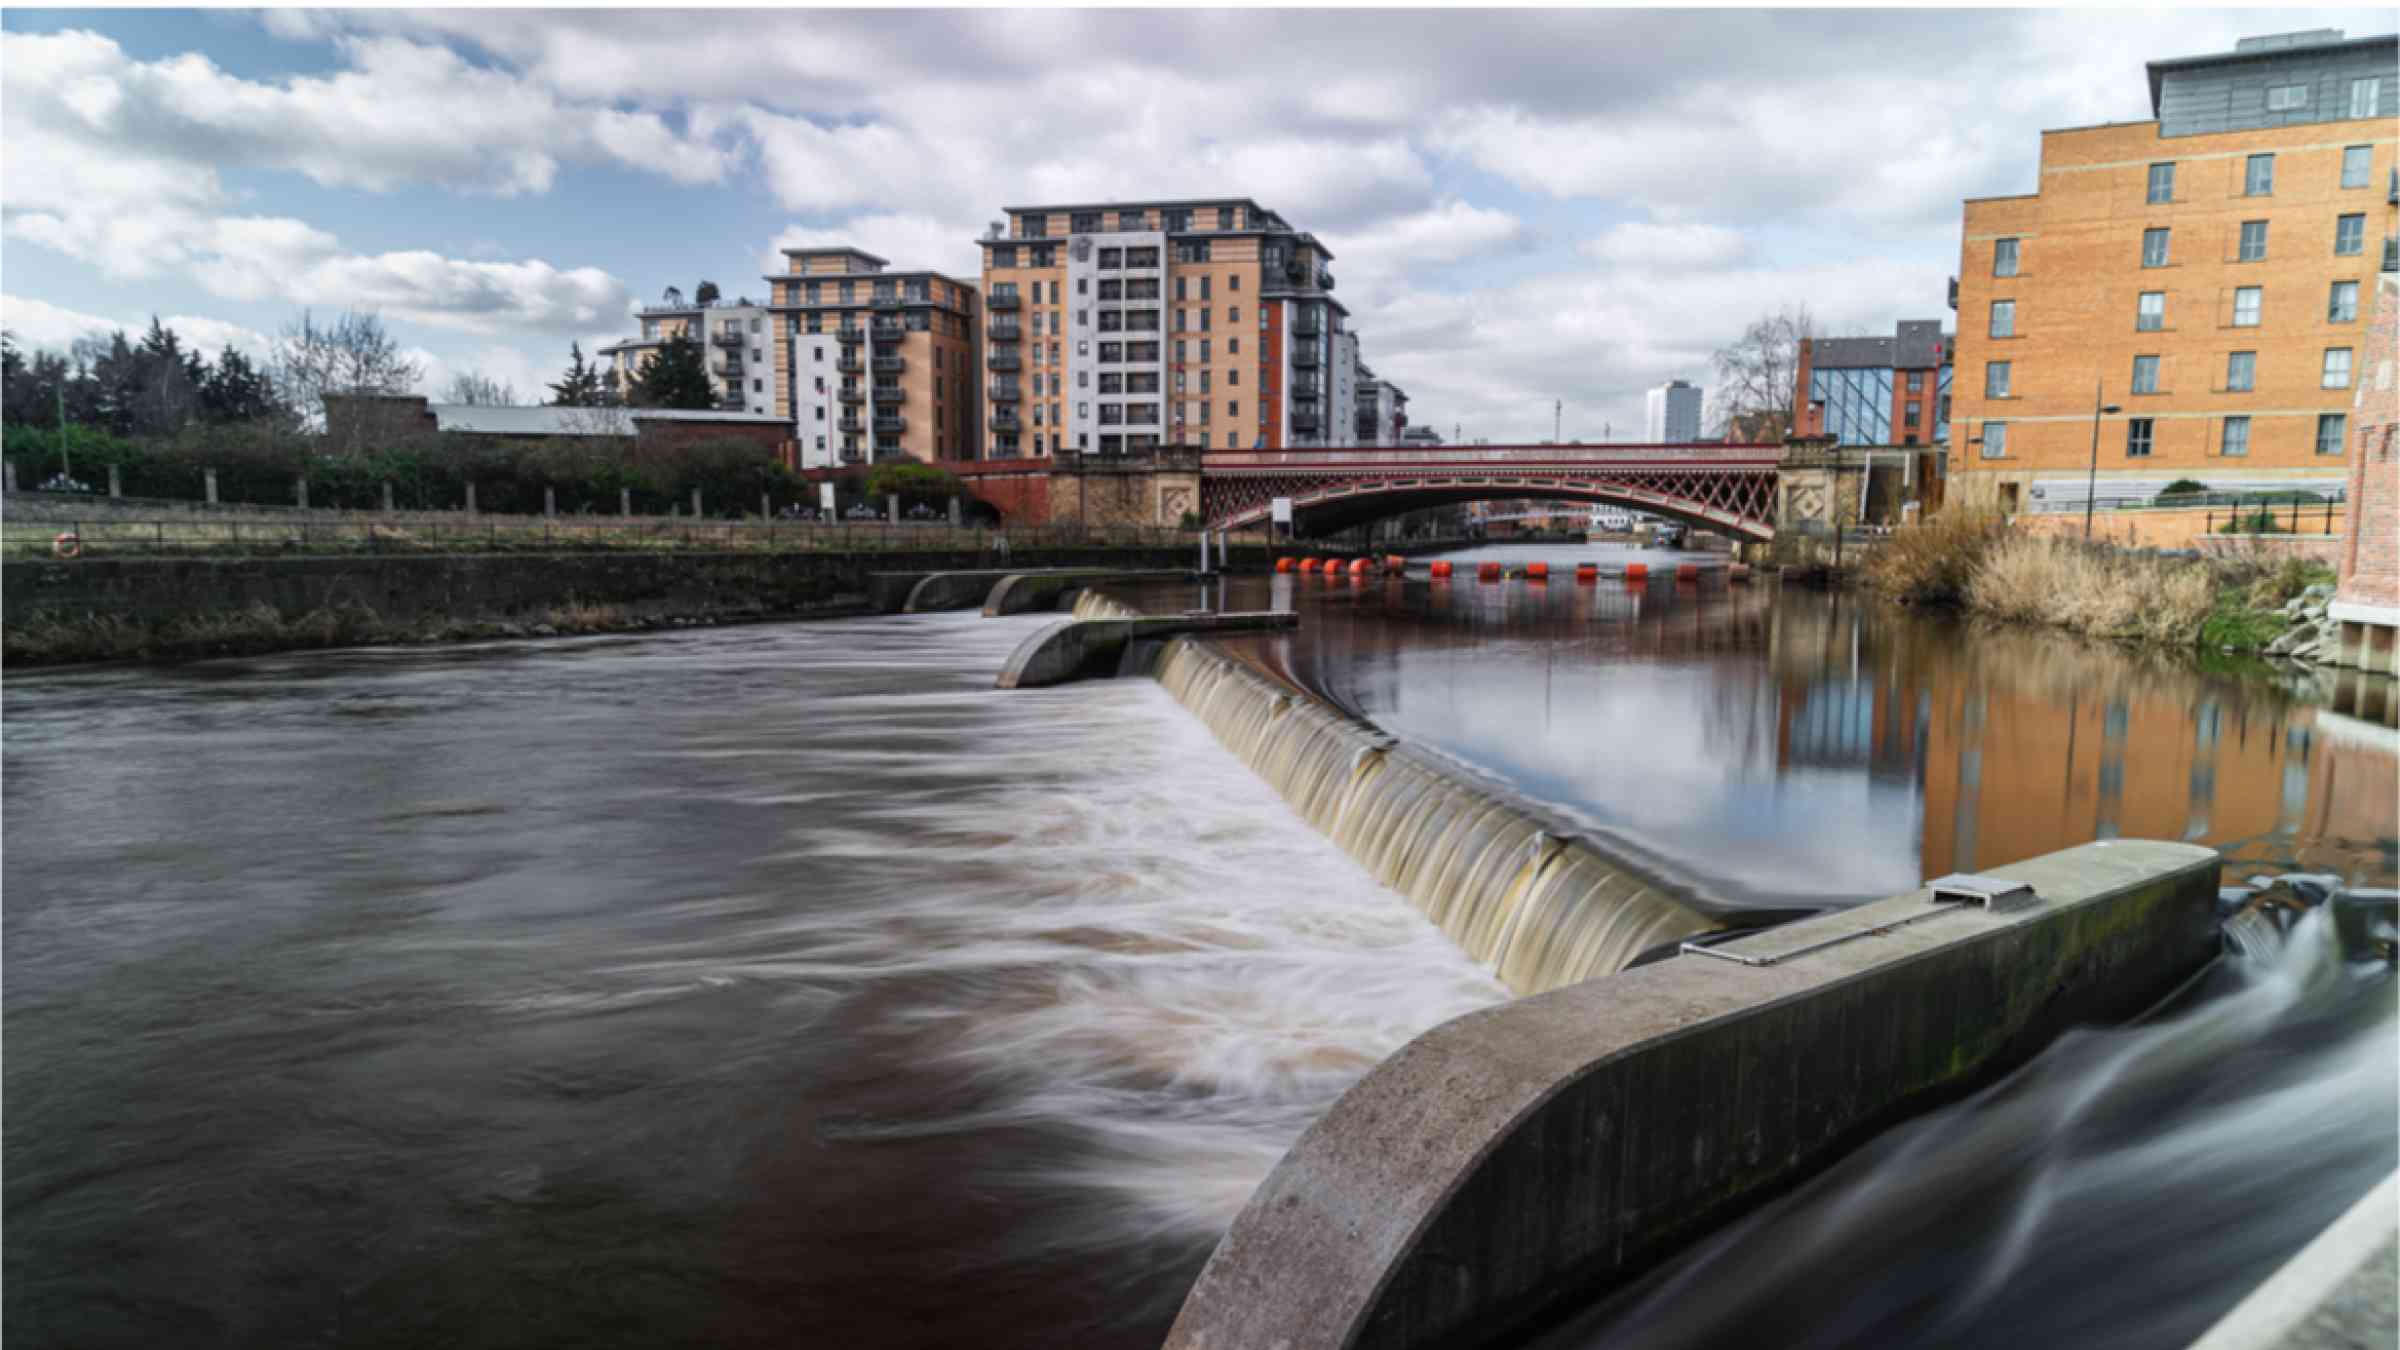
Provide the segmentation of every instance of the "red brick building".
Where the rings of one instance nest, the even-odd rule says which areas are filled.
[[[2385,270],[2378,279],[2373,315],[2365,346],[2367,357],[2357,385],[2351,421],[2354,427],[2348,489],[2353,526],[2341,557],[2338,591],[2328,614],[2341,625],[2340,664],[2400,675],[2400,525],[2400,376],[2394,366],[2400,347],[2400,275]]]

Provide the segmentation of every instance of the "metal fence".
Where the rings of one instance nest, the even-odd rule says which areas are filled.
[[[0,522],[0,554],[10,557],[244,556],[408,554],[710,551],[767,552],[979,552],[1005,557],[1009,552],[1072,547],[1195,548],[1196,532],[1168,528],[1071,525],[994,529],[932,524],[679,521],[599,518],[497,519],[467,517],[394,521],[248,517],[127,518],[99,515],[90,518]],[[1237,545],[1260,542],[1256,537],[1236,537]]]
[[[2347,501],[2346,480],[2321,480],[2284,485],[2239,487],[2225,490],[2164,494],[2155,486],[2098,484],[2089,496],[2094,508],[2103,511],[2157,509],[2185,509],[2271,505],[2281,508],[2295,501],[2312,506],[2327,502],[2339,505]],[[2049,481],[2037,484],[2041,493],[2030,497],[2024,508],[2029,514],[2080,514],[2087,508],[2084,484]]]

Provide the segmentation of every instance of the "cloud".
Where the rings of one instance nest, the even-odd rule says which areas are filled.
[[[113,318],[68,309],[34,298],[0,294],[0,323],[27,349],[66,352],[77,338],[123,331],[134,337],[147,329],[150,316]],[[179,335],[187,346],[213,357],[230,345],[254,356],[265,354],[272,347],[272,338],[247,326],[205,316],[170,314],[160,320]]]
[[[1727,227],[1697,224],[1665,225],[1641,222],[1626,222],[1577,246],[1584,256],[1609,265],[1636,267],[1707,269],[1729,266],[1743,261],[1750,250],[1749,241],[1741,232]]]
[[[789,247],[858,247],[888,259],[896,270],[932,269],[965,280],[980,281],[982,252],[975,243],[983,226],[973,218],[946,219],[923,214],[897,213],[854,216],[834,226],[810,227],[795,225],[780,232],[760,257],[761,274],[784,272],[788,262],[780,250]]]

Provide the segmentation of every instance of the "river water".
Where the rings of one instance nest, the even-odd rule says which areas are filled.
[[[28,1344],[1154,1345],[1209,1247],[1288,1143],[1352,1081],[1423,1028],[1509,995],[1427,922],[1301,821],[1150,680],[999,694],[990,685],[1008,650],[1047,619],[935,615],[470,647],[391,649],[9,678],[5,744],[6,1322]],[[2274,687],[2047,640],[1974,634],[1795,590],[1339,584],[1254,578],[1215,599],[1299,604],[1304,627],[1249,652],[1347,708],[1579,823],[1719,910],[1846,902],[2110,832],[2203,838],[2253,866],[2392,884],[2391,746]],[[2276,1243],[2323,1206],[2284,1208]]]

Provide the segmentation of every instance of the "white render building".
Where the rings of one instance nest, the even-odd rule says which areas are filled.
[[[1700,438],[1702,394],[1700,387],[1682,380],[1676,380],[1648,391],[1646,402],[1644,438],[1645,443],[1687,443]]]
[[[621,392],[628,387],[668,338],[682,335],[702,344],[705,367],[721,411],[775,413],[773,321],[766,308],[748,300],[714,301],[705,306],[684,301],[679,291],[670,287],[663,303],[640,309],[641,337],[600,348],[596,354]]]

